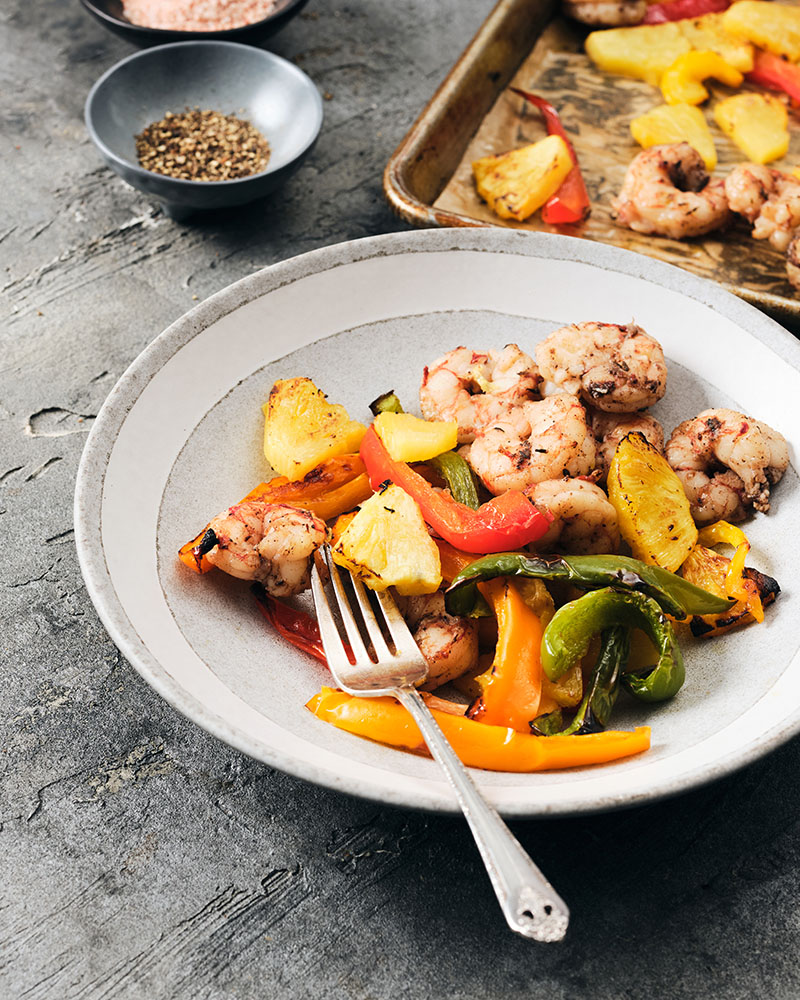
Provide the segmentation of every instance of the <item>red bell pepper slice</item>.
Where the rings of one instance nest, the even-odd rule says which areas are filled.
[[[360,453],[374,490],[378,490],[384,482],[390,481],[401,488],[416,501],[427,524],[435,530],[441,538],[460,550],[472,553],[484,554],[518,549],[542,537],[547,531],[552,520],[551,515],[538,509],[523,492],[509,491],[474,510],[454,500],[448,493],[437,490],[407,464],[392,459],[374,429],[370,427],[362,440]]]
[[[542,114],[549,135],[557,134],[565,141],[574,165],[558,190],[548,200],[542,210],[542,218],[545,223],[554,225],[580,222],[587,218],[591,210],[590,201],[574,148],[561,122],[557,111],[551,104],[539,96],[511,86],[511,91],[536,106]]]
[[[318,623],[307,613],[291,607],[268,594],[261,588],[254,588],[257,604],[263,616],[275,629],[279,634],[293,645],[312,656],[327,666],[327,662],[322,644]]]
[[[800,102],[800,65],[790,62],[780,56],[755,48],[753,69],[746,74],[746,79],[752,82],[770,89],[786,92],[793,100]]]
[[[680,20],[697,18],[707,14],[725,11],[731,4],[733,0],[667,0],[667,2],[654,3],[649,5],[641,24],[657,24]]]

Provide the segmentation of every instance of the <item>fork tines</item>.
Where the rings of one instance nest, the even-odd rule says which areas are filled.
[[[368,592],[362,583],[333,562],[328,545],[316,553],[312,579],[312,588],[323,645],[331,671],[341,687],[363,694],[385,692],[402,685],[419,683],[427,673],[427,666],[392,597],[386,592]],[[352,655],[348,656],[333,604],[350,645]],[[329,577],[332,603],[323,583],[323,574]]]

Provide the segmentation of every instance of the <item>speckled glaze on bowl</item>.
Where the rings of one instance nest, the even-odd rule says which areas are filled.
[[[175,551],[217,511],[236,501],[269,474],[261,452],[262,404],[275,378],[307,374],[357,419],[369,420],[368,401],[392,387],[413,407],[423,364],[460,343],[492,348],[514,340],[527,350],[556,326],[581,320],[636,321],[663,343],[669,366],[668,393],[655,410],[668,429],[709,405],[735,405],[780,429],[793,444],[800,440],[800,343],[752,307],[716,286],[657,261],[611,247],[566,237],[491,230],[435,230],[375,237],[318,250],[266,269],[224,290],[171,326],[144,351],[112,391],[91,432],[78,475],[75,514],[78,553],[89,593],[114,641],[147,681],[174,706],[213,734],[260,761],[315,782],[387,803],[456,812],[453,794],[434,762],[359,739],[320,722],[302,707],[327,679],[325,669],[274,636],[255,611],[248,585],[216,573],[201,579],[177,562]],[[506,816],[538,816],[596,811],[649,801],[719,777],[773,749],[800,730],[800,592],[797,585],[796,539],[800,536],[800,486],[794,450],[791,468],[774,491],[773,510],[748,522],[753,564],[777,578],[785,588],[766,623],[709,642],[686,642],[687,682],[674,701],[652,708],[620,699],[614,722],[620,729],[646,723],[653,727],[652,749],[642,756],[598,767],[529,775],[473,772],[486,795]]]
[[[215,210],[240,205],[272,193],[288,180],[310,153],[322,126],[322,100],[311,79],[293,64],[267,51],[225,41],[196,41],[164,45],[133,54],[109,69],[94,85],[86,101],[85,120],[90,135],[107,164],[132,186],[162,200],[171,216],[182,219],[198,211]],[[198,107],[237,115],[252,122],[268,140],[272,152],[266,170],[245,178],[214,182],[180,180],[144,170],[138,163],[134,136],[169,111],[180,111],[188,107]]]
[[[140,46],[159,45],[173,41],[204,40],[218,39],[251,44],[262,42],[276,32],[303,9],[308,0],[277,0],[275,7],[267,17],[251,24],[237,28],[214,32],[192,31],[178,31],[150,28],[134,24],[124,17],[121,0],[81,0],[83,7],[105,27],[133,44]]]

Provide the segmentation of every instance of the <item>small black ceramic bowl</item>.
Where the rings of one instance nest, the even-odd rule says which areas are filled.
[[[178,31],[149,28],[133,24],[124,17],[121,0],[81,0],[84,7],[107,28],[132,43],[141,46],[159,45],[173,41],[206,40],[225,40],[247,43],[261,42],[278,30],[304,7],[308,0],[277,0],[274,10],[265,18],[250,25],[218,32]]]
[[[88,131],[107,164],[132,186],[164,201],[167,212],[174,218],[184,218],[197,211],[220,209],[242,204],[272,193],[292,175],[311,151],[322,126],[322,101],[314,83],[295,65],[271,53],[250,46],[221,41],[198,41],[177,43],[146,49],[122,60],[104,74],[93,87],[86,101],[85,116]],[[180,180],[152,172],[139,167],[134,138],[148,125],[163,118],[166,112],[181,112],[188,107],[233,114],[249,121],[267,138],[271,151],[266,171],[239,179],[209,182]]]

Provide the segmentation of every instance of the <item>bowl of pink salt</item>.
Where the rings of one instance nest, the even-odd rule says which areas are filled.
[[[97,81],[86,100],[85,119],[89,134],[108,166],[134,187],[161,201],[170,216],[183,219],[196,212],[231,208],[270,195],[296,172],[313,148],[322,125],[322,101],[314,82],[295,65],[261,48],[214,40],[172,43],[139,51],[116,64]]]
[[[141,46],[157,45],[172,41],[200,39],[221,39],[249,43],[260,42],[274,33],[301,10],[308,0],[81,0],[85,8],[108,29]]]

